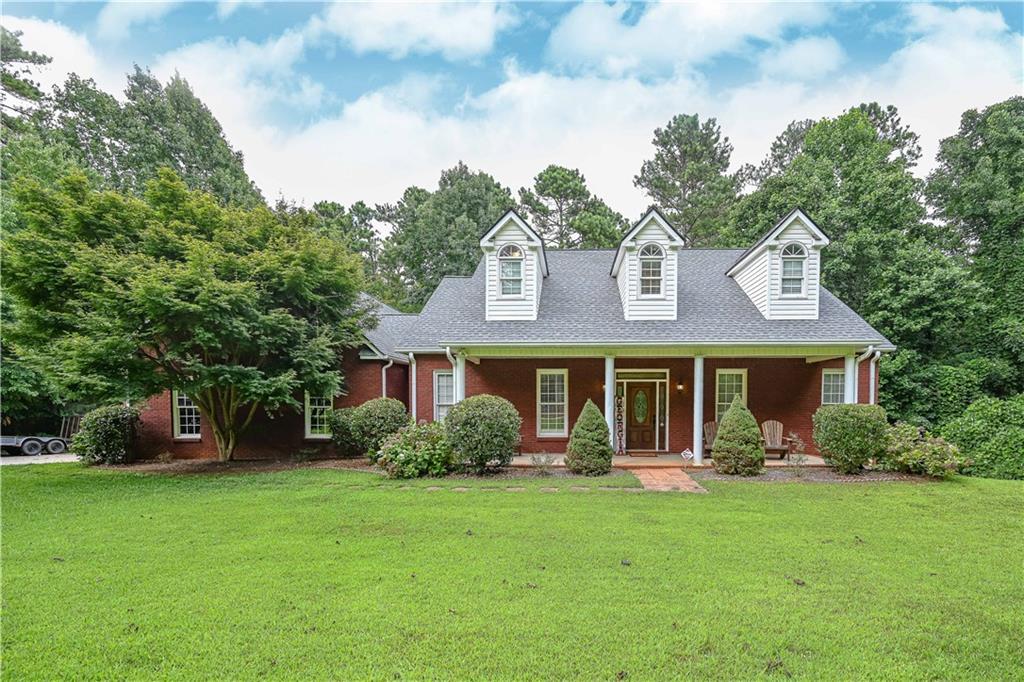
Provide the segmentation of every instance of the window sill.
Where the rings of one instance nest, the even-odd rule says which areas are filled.
[[[307,434],[303,437],[305,441],[323,442],[332,440],[330,435],[315,435]]]
[[[568,433],[555,434],[549,433],[544,434],[537,434],[537,440],[551,440],[564,439],[568,438]]]
[[[192,436],[194,437],[186,436],[177,436],[172,438],[172,441],[178,443],[182,443],[201,442],[202,440],[201,436]]]
[[[665,300],[668,298],[664,295],[638,295],[638,300]]]
[[[805,294],[780,294],[780,300],[805,300],[809,297]]]

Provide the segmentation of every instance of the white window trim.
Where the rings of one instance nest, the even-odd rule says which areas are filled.
[[[172,438],[176,440],[197,441],[201,441],[201,434],[181,434],[180,414],[178,403],[178,398],[181,393],[177,390],[172,390],[171,394],[172,416]],[[200,414],[200,431],[201,429],[202,417]]]
[[[568,438],[568,425],[569,415],[568,411],[569,391],[568,369],[564,368],[560,369],[547,368],[536,370],[536,393],[535,400],[536,430],[538,438]],[[562,375],[564,392],[562,404],[563,408],[563,425],[560,431],[542,431],[541,426],[541,379],[543,375]]]
[[[332,437],[330,433],[324,434],[316,434],[311,432],[311,413],[310,394],[307,390],[304,395],[304,438],[307,440],[328,440]],[[331,407],[327,409],[333,409],[333,396],[325,396],[320,397],[327,398],[331,401]]]
[[[454,371],[450,369],[446,370],[434,370],[432,375],[433,381],[433,421],[440,421],[439,415],[438,386],[438,377],[444,375],[452,377],[452,392],[453,402],[445,404],[450,408],[456,403],[454,402],[455,394]]]
[[[827,368],[822,370],[821,391],[821,405],[825,405],[844,404],[846,401],[845,388],[846,390],[845,379],[845,369],[829,369]],[[843,377],[842,386],[842,395],[839,401],[826,403],[825,400],[825,377],[830,375]]]
[[[798,242],[791,242],[784,245],[780,251],[780,262],[779,269],[780,276],[779,287],[780,299],[803,299],[807,297],[807,264],[809,257],[809,252],[806,246]],[[801,273],[800,278],[801,286],[801,290],[799,294],[793,293],[783,293],[783,282],[785,278],[785,263],[787,260],[794,261],[799,261],[801,265]],[[792,245],[802,248],[804,256],[787,256],[783,255],[786,248]]]
[[[664,300],[666,297],[665,275],[667,254],[665,249],[661,245],[654,242],[649,242],[641,245],[637,251],[637,295],[638,299],[647,300]],[[646,294],[642,293],[643,287],[643,261],[654,261],[660,263],[659,289],[659,293],[653,294]],[[645,257],[640,254],[644,248],[651,245],[656,246],[661,252],[661,257]]]
[[[525,290],[526,276],[525,278],[526,249],[521,246],[517,243],[509,243],[501,246],[497,251],[496,261],[497,263],[497,294],[499,299],[506,300],[520,300],[525,299]],[[520,274],[518,278],[502,278],[502,261],[517,262],[520,264]],[[510,281],[518,280],[520,284],[520,294],[504,294],[502,288],[502,279]],[[522,255],[522,258],[503,258],[500,253],[510,246],[517,247]]]
[[[719,400],[719,389],[720,377],[724,374],[738,374],[742,375],[742,384],[741,399],[743,404],[747,406],[748,388],[748,368],[716,368],[715,387],[715,398],[714,405],[716,421],[720,419],[718,414]]]

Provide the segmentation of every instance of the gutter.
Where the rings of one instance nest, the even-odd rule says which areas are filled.
[[[381,377],[382,397],[387,397],[387,371],[394,363],[394,359],[390,359],[386,364],[382,366],[381,373]]]
[[[410,411],[415,423],[417,420],[417,395],[416,372],[416,363],[414,353],[410,352],[408,354],[408,359],[410,371]]]
[[[877,404],[876,391],[876,370],[877,363],[883,351],[877,350],[873,355],[870,361],[869,366],[870,377],[869,378],[869,404]]]
[[[859,401],[859,366],[863,361],[876,352],[876,349],[874,345],[869,345],[865,352],[855,359],[854,368],[854,380],[853,384],[854,388],[854,398],[853,402],[856,403]]]

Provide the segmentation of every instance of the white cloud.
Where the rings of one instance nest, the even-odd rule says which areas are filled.
[[[551,33],[548,43],[548,54],[556,64],[587,71],[595,69],[614,75],[636,72],[657,73],[697,64],[717,55],[736,53],[749,48],[752,40],[776,42],[788,28],[820,25],[830,16],[826,5],[806,3],[767,3],[739,4],[704,0],[687,4],[664,3],[647,5],[634,23],[630,21],[630,6],[624,3],[613,4],[589,3],[578,5],[568,12]]]
[[[845,60],[845,54],[838,42],[832,36],[808,36],[778,46],[765,52],[760,58],[759,65],[763,74],[772,77],[790,77],[801,80],[816,79],[833,72],[839,68]]]
[[[519,21],[512,6],[493,3],[336,3],[327,8],[323,14],[310,22],[309,30],[312,36],[333,35],[341,38],[357,53],[380,52],[399,59],[409,54],[424,54],[439,53],[450,61],[480,57],[490,52],[500,32],[515,25]]]
[[[153,1],[145,2],[123,2],[111,1],[104,5],[97,18],[97,33],[100,38],[112,41],[119,41],[127,38],[133,26],[157,21],[181,4],[179,1]]]
[[[221,0],[217,2],[216,13],[219,19],[224,20],[233,15],[236,11],[244,6],[259,6],[263,4],[263,0]]]

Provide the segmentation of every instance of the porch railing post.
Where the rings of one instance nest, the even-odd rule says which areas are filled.
[[[847,355],[844,359],[844,402],[850,404],[857,403],[857,378],[856,373],[857,369],[856,358],[854,355]]]
[[[615,439],[615,420],[614,416],[615,404],[615,365],[614,356],[605,356],[605,372],[604,383],[605,387],[604,398],[604,413],[608,427],[610,439],[610,443],[614,450],[616,446]]]
[[[455,380],[456,384],[455,389],[455,401],[460,402],[465,399],[465,357],[462,353],[456,354],[456,363]]]
[[[700,466],[703,462],[703,407],[704,385],[704,356],[694,356],[693,406],[693,447],[694,463]]]

